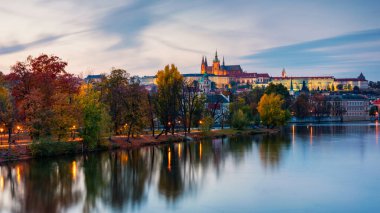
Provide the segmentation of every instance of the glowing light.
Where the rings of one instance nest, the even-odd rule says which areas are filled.
[[[181,157],[181,144],[178,144],[178,155],[180,159]]]
[[[167,167],[170,172],[171,170],[171,151],[169,146],[168,151],[168,167]]]
[[[4,129],[2,128],[0,128],[0,132],[3,133]]]
[[[77,166],[76,161],[73,161],[72,164],[72,174],[73,180],[76,180],[77,174]]]
[[[295,125],[292,125],[292,143],[294,146],[295,142]],[[293,148],[294,148],[294,147],[293,146]]]
[[[20,169],[21,168],[17,167],[16,168],[17,182],[20,183],[21,179],[21,174]]]
[[[0,188],[2,192],[4,189],[4,177],[2,176],[0,176]]]
[[[202,158],[202,143],[200,143],[199,146],[199,154],[201,160]]]
[[[310,145],[314,144],[313,143],[313,128],[314,127],[310,126]]]

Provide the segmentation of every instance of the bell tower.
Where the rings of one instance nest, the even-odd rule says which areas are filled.
[[[216,50],[214,61],[213,59],[212,74],[219,75],[220,66],[220,62],[218,58],[217,52]]]
[[[203,55],[201,65],[201,74],[205,74],[206,70],[205,62],[205,58]]]

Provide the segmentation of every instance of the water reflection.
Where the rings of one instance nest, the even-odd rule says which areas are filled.
[[[323,143],[317,138],[327,134],[330,138],[336,135],[356,134],[360,137],[372,132],[376,133],[376,143],[378,143],[378,123],[372,127],[344,126],[291,126],[281,134],[268,135],[245,136],[233,138],[223,138],[145,148],[126,151],[109,152],[94,154],[89,154],[77,157],[67,157],[56,159],[35,160],[0,166],[0,209],[10,212],[51,212],[74,211],[93,212],[138,210],[148,204],[153,195],[157,200],[162,200],[170,206],[190,196],[196,196],[201,193],[210,175],[217,180],[224,176],[227,165],[233,165],[237,168],[253,156],[257,156],[263,169],[279,169],[286,163],[286,157],[291,147],[299,146],[304,153],[306,147]]]

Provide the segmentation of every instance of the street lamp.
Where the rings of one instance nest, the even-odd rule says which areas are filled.
[[[76,126],[74,125],[73,124],[72,131],[72,135],[74,141],[75,139],[75,130]]]
[[[21,128],[20,126],[15,127],[17,128],[17,140],[20,140],[20,135],[19,135]]]

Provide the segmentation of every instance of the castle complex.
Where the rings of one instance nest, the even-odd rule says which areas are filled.
[[[320,90],[333,91],[344,90],[348,91],[352,90],[356,87],[360,89],[368,89],[368,82],[362,73],[356,78],[336,78],[333,76],[308,76],[304,77],[296,76],[288,76],[284,68],[282,71],[281,76],[270,77],[268,73],[251,73],[243,70],[240,65],[225,65],[224,56],[221,64],[220,62],[217,51],[210,67],[206,57],[202,57],[200,73],[188,74],[183,74],[184,78],[189,81],[197,81],[202,89],[202,91],[211,91],[211,85],[214,84],[216,89],[228,89],[234,86],[247,86],[252,88],[257,86],[264,87],[270,83],[279,84],[283,84],[293,94],[301,89],[305,86],[310,90]],[[143,84],[155,84],[155,76],[146,76],[141,79]]]

